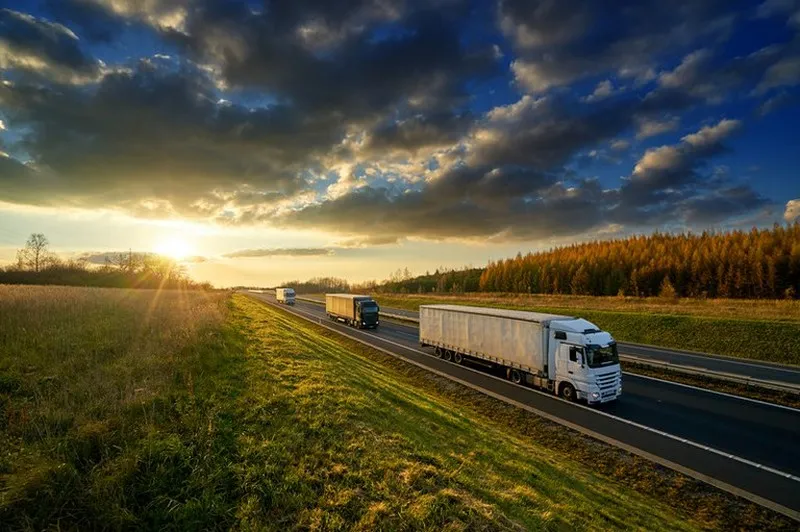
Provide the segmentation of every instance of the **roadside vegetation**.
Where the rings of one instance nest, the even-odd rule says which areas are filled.
[[[397,308],[417,311],[420,305],[442,303],[487,306],[580,316],[609,331],[619,341],[644,344],[788,364],[800,365],[800,301],[693,300],[689,299],[667,300],[656,298],[630,298],[578,296],[532,296],[480,294],[440,295],[401,295],[375,294],[382,308]]]
[[[0,496],[0,529],[96,529],[205,528],[208,524],[232,522],[237,480],[231,461],[236,454],[232,415],[223,408],[237,394],[241,345],[238,334],[225,325],[227,311],[225,295],[196,291],[168,291],[0,285]]]
[[[17,260],[12,264],[0,269],[0,284],[87,286],[115,288],[172,289],[193,289],[212,290],[210,283],[198,283],[188,277],[185,265],[171,258],[153,253],[131,251],[93,254],[86,254],[68,259],[62,258],[50,250],[50,242],[42,233],[35,233],[30,235],[24,247],[17,251]]]
[[[221,293],[53,287],[0,286],[0,477],[0,524],[11,529],[228,529],[419,529],[442,530],[603,529],[790,528],[792,523],[775,514],[466,389],[242,295],[228,299]]]
[[[525,294],[558,294],[604,296],[722,298],[753,299],[797,299],[800,295],[800,222],[744,231],[689,233],[656,233],[616,239],[569,245],[492,262],[486,268],[438,269],[433,273],[415,276],[406,269],[400,269],[383,283],[367,283],[355,288],[370,289],[374,292],[407,294],[497,292]]]

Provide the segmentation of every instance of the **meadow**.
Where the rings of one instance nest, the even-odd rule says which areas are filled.
[[[399,295],[395,294],[375,294],[376,299],[382,306],[416,311],[420,305],[442,303],[490,306],[578,316],[593,322],[603,329],[610,331],[618,341],[644,344],[788,364],[800,365],[800,300],[682,299],[549,295],[487,294],[474,294]]]
[[[427,530],[620,529],[789,528],[793,525],[782,517],[506,405],[350,341],[240,294],[80,288],[0,286],[0,503],[0,523],[11,529],[290,529]]]

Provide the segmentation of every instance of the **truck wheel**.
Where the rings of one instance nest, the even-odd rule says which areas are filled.
[[[566,400],[571,402],[575,400],[576,396],[575,388],[569,383],[564,383],[561,388],[561,396]]]
[[[444,353],[444,357],[443,355],[444,360],[448,361],[452,361],[453,354],[452,351],[448,350],[445,350]]]
[[[439,347],[435,347],[434,351],[434,355],[438,358],[442,358],[442,349]]]
[[[453,356],[453,359],[456,364],[462,364],[463,360],[463,357],[461,353],[455,352]]]
[[[517,384],[521,384],[523,379],[522,376],[521,372],[513,368],[510,372],[509,378],[513,383]]]

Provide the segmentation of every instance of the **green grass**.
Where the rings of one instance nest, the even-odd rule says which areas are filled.
[[[656,301],[640,300],[627,303],[616,298],[596,298],[560,296],[524,297],[509,296],[509,298],[481,295],[442,296],[388,295],[380,294],[375,297],[382,306],[415,310],[422,304],[450,303],[499,307],[580,316],[610,332],[618,341],[638,343],[788,364],[800,365],[800,324],[795,315],[797,302],[754,302],[742,300],[726,300],[725,304],[717,304],[666,302],[661,306]],[[777,312],[782,308],[786,312],[781,315]],[[687,313],[680,309],[691,309]],[[780,315],[784,321],[776,319]]]
[[[228,462],[237,454],[231,413],[219,407],[239,394],[241,363],[242,340],[237,332],[224,324],[228,313],[224,295],[193,292],[25,286],[0,286],[0,511],[0,528],[20,529],[69,528],[203,528],[210,524],[233,523],[238,477]]]
[[[792,527],[786,519],[627,454],[354,343],[239,294],[230,299],[202,293],[0,286],[0,317],[0,349],[0,528],[27,529],[339,529],[382,530],[664,529]]]

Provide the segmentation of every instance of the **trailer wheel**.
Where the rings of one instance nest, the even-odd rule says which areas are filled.
[[[512,382],[516,384],[521,384],[523,379],[521,374],[518,370],[514,369],[511,369],[509,377]]]
[[[437,346],[434,350],[434,355],[438,358],[442,358],[442,348]]]
[[[453,356],[453,359],[456,364],[462,364],[463,360],[463,357],[461,353],[455,352]]]
[[[444,353],[444,357],[443,355],[444,360],[448,361],[452,361],[453,355],[452,351],[448,350],[445,350]]]
[[[576,396],[575,389],[570,383],[564,383],[561,387],[561,396],[566,400],[571,402],[574,401]]]

